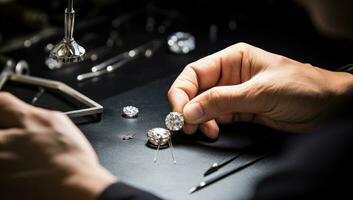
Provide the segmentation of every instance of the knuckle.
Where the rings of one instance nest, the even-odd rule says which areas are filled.
[[[186,65],[183,71],[188,71],[192,70],[193,72],[193,68],[196,66],[195,62],[191,62],[193,63],[188,63],[190,64]]]
[[[234,48],[240,49],[242,51],[247,52],[251,47],[252,46],[247,43],[243,42],[238,42],[240,43],[236,43],[234,46]]]
[[[0,102],[3,103],[11,103],[14,98],[15,98],[11,93],[7,92],[0,92]]]
[[[174,88],[170,88],[168,91],[167,95],[170,102],[172,100],[174,93],[175,89]]]
[[[208,93],[208,99],[210,106],[215,113],[219,112],[222,108],[222,101],[224,97],[222,93],[219,89],[215,87],[216,88],[211,88]]]
[[[279,66],[285,66],[289,64],[290,63],[290,59],[287,58],[287,57],[280,55],[276,55],[276,59],[278,64],[279,62]]]
[[[59,120],[66,120],[68,118],[64,113],[57,111],[46,111],[48,112],[48,116],[50,121],[57,122]]]
[[[64,120],[65,120],[66,115],[62,113],[57,111],[43,110],[39,110],[31,112],[27,115],[27,118],[31,121],[38,123],[42,126],[47,127],[55,127],[58,122]]]

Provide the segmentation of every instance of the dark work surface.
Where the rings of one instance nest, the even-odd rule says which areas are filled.
[[[147,85],[113,97],[101,102],[105,109],[102,122],[80,126],[97,152],[102,164],[118,177],[122,181],[154,193],[166,199],[219,199],[220,196],[222,200],[248,198],[252,193],[257,182],[264,175],[275,168],[275,161],[271,158],[263,160],[225,179],[191,195],[188,194],[189,189],[201,181],[203,172],[214,162],[221,161],[230,155],[234,155],[241,149],[268,134],[273,134],[273,130],[250,124],[240,124],[221,128],[221,137],[216,141],[209,141],[199,133],[195,136],[189,136],[179,133],[174,134],[173,142],[177,164],[173,165],[170,148],[161,150],[157,163],[152,162],[156,151],[146,146],[146,133],[149,129],[157,127],[164,127],[164,119],[170,108],[166,96],[167,90],[174,77],[160,80]],[[276,134],[262,150],[257,149],[233,162],[219,171],[227,170],[261,154],[266,150],[279,146],[278,141],[282,141],[281,134]],[[121,114],[122,106],[133,105],[141,109],[138,117],[134,119],[123,118]],[[135,132],[135,139],[129,140],[121,140],[121,135]]]

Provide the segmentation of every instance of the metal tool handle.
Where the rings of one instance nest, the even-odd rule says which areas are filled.
[[[69,41],[73,40],[74,23],[75,21],[75,11],[73,9],[73,0],[68,0],[68,6],[66,10],[65,11],[65,26],[64,24],[65,32],[65,40]]]

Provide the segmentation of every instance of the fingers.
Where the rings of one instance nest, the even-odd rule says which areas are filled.
[[[31,106],[28,105],[11,94],[6,92],[0,92],[0,128],[9,128],[16,127],[20,128],[24,126],[23,125],[21,121],[21,119],[23,119],[25,113],[31,110]]]
[[[188,65],[178,77],[171,87],[168,93],[168,99],[174,111],[183,113],[184,106],[202,90],[205,90],[219,84],[236,84],[240,83],[240,71],[242,60],[242,52],[240,51],[233,52],[235,48],[240,48],[241,45],[235,45],[236,47],[228,48],[212,55],[206,57]],[[185,133],[192,134],[197,130],[197,125],[190,125],[187,121],[183,129]],[[209,127],[208,125],[202,125],[201,129],[206,130],[210,130],[214,133],[217,128],[206,129],[205,127]],[[216,127],[214,125],[210,127]]]
[[[219,133],[219,128],[215,120],[212,120],[208,121],[200,125],[200,129],[202,133],[203,132],[207,137],[214,139],[218,137]]]
[[[22,137],[26,136],[26,132],[23,129],[11,128],[13,129],[0,130],[0,151],[7,150],[8,150],[12,143],[20,138],[24,138]]]
[[[264,103],[261,98],[257,98],[258,91],[257,87],[256,80],[252,80],[245,83],[239,85],[227,86],[221,86],[210,89],[197,96],[185,105],[183,113],[184,113],[185,122],[186,121],[191,124],[198,124],[203,123],[212,119],[220,118],[218,117],[223,116],[229,116],[222,120],[228,121],[240,120],[238,115],[234,117],[233,113],[250,113],[254,114],[263,112],[265,108]],[[249,120],[252,118],[251,115],[241,115],[247,118],[243,120]]]
[[[240,84],[241,75],[240,70],[242,67],[243,60],[244,48],[239,45],[235,45],[221,51],[201,59],[195,62],[188,65],[177,78],[171,87],[168,93],[169,100],[174,110],[175,109],[181,109],[185,105],[185,101],[187,102],[196,96],[200,91],[208,89],[218,84],[222,85],[227,84]],[[177,99],[178,97],[182,97],[182,99]]]
[[[219,124],[228,124],[236,122],[252,122],[254,120],[255,116],[254,114],[250,113],[239,113],[235,112],[230,114],[225,114],[220,116],[216,118],[216,122]]]

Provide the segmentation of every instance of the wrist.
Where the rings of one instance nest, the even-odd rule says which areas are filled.
[[[351,97],[349,96],[353,96],[353,75],[349,73],[345,72],[336,72],[328,71],[327,83],[329,83],[331,92],[333,95],[342,100],[346,100],[344,99]]]
[[[104,168],[100,166],[96,166],[98,167],[94,169],[87,169],[83,170],[76,174],[72,176],[66,181],[66,185],[69,190],[73,190],[70,193],[72,194],[68,199],[94,200],[109,186],[117,181],[117,178],[109,172]]]

